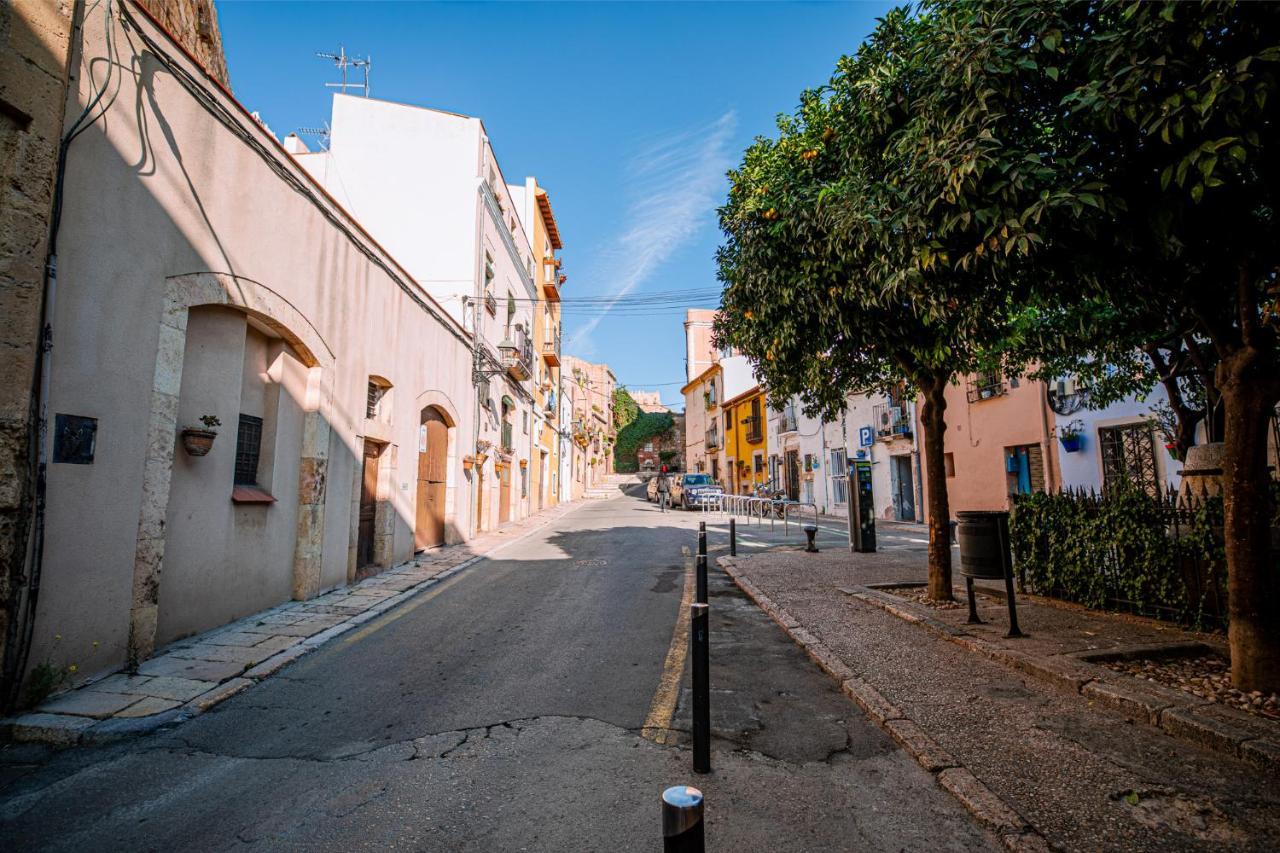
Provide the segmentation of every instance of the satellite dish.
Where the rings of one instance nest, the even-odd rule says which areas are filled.
[[[1048,391],[1048,400],[1050,408],[1058,415],[1069,416],[1074,414],[1087,407],[1088,401],[1088,391],[1075,376],[1061,378],[1049,384]]]

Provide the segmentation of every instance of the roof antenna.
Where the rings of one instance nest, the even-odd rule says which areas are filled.
[[[371,57],[356,57],[346,55],[344,46],[340,45],[338,54],[317,52],[316,57],[332,60],[337,68],[341,71],[342,81],[326,83],[325,87],[342,89],[342,93],[346,94],[348,88],[363,89],[363,97],[369,97],[369,75],[371,67]],[[363,83],[353,83],[348,81],[348,68],[355,68],[363,71]]]

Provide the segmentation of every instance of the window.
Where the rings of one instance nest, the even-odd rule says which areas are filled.
[[[528,411],[522,411],[522,429],[524,434],[529,434],[529,415]]]
[[[764,459],[762,454],[757,453],[753,455],[753,472],[757,474],[763,473],[765,466]]]
[[[945,477],[952,478],[956,477],[955,470],[954,454],[949,452],[944,454],[944,463]]]
[[[1098,429],[1102,460],[1104,488],[1111,488],[1126,482],[1139,488],[1154,497],[1159,495],[1160,488],[1153,435],[1150,425],[1145,422]]]
[[[744,421],[748,427],[746,437],[747,442],[756,443],[761,441],[763,437],[761,418],[761,398],[757,396],[751,399],[750,404],[750,415]]]
[[[236,454],[235,459],[234,484],[256,486],[258,478],[258,470],[261,448],[263,418],[242,414],[239,418]]]
[[[380,405],[389,387],[372,379],[368,383],[367,389],[366,412],[366,419],[377,419],[380,413]]]
[[[830,471],[833,501],[837,504],[847,504],[847,454],[843,448],[830,450]]]

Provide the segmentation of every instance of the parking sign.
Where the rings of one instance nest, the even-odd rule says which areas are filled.
[[[864,426],[859,428],[859,442],[861,447],[868,447],[873,445],[874,441],[874,436],[872,426]]]

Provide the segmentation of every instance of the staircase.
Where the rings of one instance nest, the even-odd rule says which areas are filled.
[[[636,474],[611,474],[605,476],[602,483],[594,487],[586,489],[584,496],[584,500],[607,500],[618,496],[623,493],[626,488],[640,483],[641,481]]]

